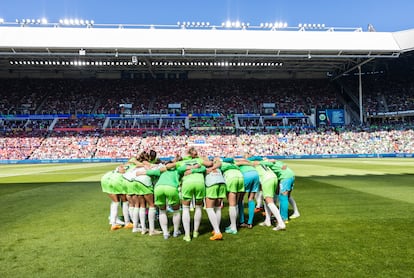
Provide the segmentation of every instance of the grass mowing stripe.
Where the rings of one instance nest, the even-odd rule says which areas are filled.
[[[354,176],[350,175],[344,176],[312,177],[313,180],[332,184],[349,189],[357,191],[371,194],[387,198],[391,198],[400,201],[412,203],[414,204],[414,188],[413,183],[414,179],[414,175],[408,174],[406,175],[403,174],[399,175],[382,175],[380,176],[376,175]]]
[[[59,168],[53,167],[49,167],[49,165],[45,165],[43,169],[38,169],[35,171],[27,171],[23,174],[14,174],[13,169],[8,169],[13,173],[0,179],[0,184],[5,183],[20,183],[27,182],[31,183],[36,182],[53,182],[55,181],[62,182],[79,179],[80,178],[90,176],[95,176],[91,181],[99,181],[101,176],[107,171],[114,168],[114,164],[104,164],[100,165],[94,164],[76,164],[72,165],[70,164]],[[16,172],[22,172],[21,166],[16,166]]]
[[[55,184],[68,183],[72,182],[72,183],[84,181],[99,181],[103,173],[104,173],[115,166],[112,164],[80,164],[82,165],[77,164],[76,167],[62,171],[61,168],[57,168],[51,167],[58,171],[52,171],[50,165],[44,165],[43,167],[49,170],[42,170],[22,175],[11,176],[0,179],[0,196],[12,194],[16,192],[31,190],[40,187]],[[21,169],[21,165],[15,165],[15,167]]]
[[[364,171],[372,171],[380,173],[414,173],[414,159],[408,158],[400,159],[396,158],[388,159],[385,158],[377,159],[374,158],[369,160],[351,159],[336,159],[314,160],[291,160],[286,162],[290,165],[297,165],[309,167],[316,167],[318,168],[312,168],[316,170],[320,167],[325,167],[343,169],[352,169]]]
[[[388,159],[382,160],[380,165],[373,163],[366,163],[366,160],[360,161],[357,159],[345,159],[341,160],[333,159],[332,161],[328,160],[296,160],[286,161],[294,171],[297,166],[301,170],[296,172],[298,176],[316,176],[339,175],[337,176],[346,175],[362,175],[371,174],[376,175],[397,174],[401,174],[405,173],[410,174],[414,174],[414,159],[407,159],[405,164],[401,165],[400,159],[396,159],[397,165],[392,164],[395,161]]]
[[[310,177],[315,181],[326,182],[347,188],[376,195],[410,203],[414,203],[414,163],[414,159],[380,159],[382,160],[373,159],[373,163],[369,163],[371,160],[364,160],[352,159],[351,161],[347,159],[339,160],[327,160],[303,161],[290,161],[289,164],[298,167],[304,167],[305,169],[299,172],[299,175]]]
[[[108,163],[102,164],[86,164],[72,163],[70,164],[48,164],[36,165],[39,167],[32,167],[26,168],[25,165],[12,165],[15,167],[0,167],[0,177],[18,176],[45,173],[49,172],[64,171],[75,169],[95,168],[99,170],[104,168],[106,169],[109,165],[113,165]]]

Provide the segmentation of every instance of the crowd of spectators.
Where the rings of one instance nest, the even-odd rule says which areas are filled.
[[[368,115],[375,115],[379,113],[396,113],[404,111],[414,110],[414,81],[410,78],[403,76],[393,76],[393,78],[384,78],[384,76],[379,75],[377,76],[372,76],[369,78],[364,78],[362,83],[363,101],[364,109]],[[359,86],[357,79],[353,78],[346,78],[342,83],[346,83],[347,90],[353,92],[355,98],[358,97],[359,90],[358,86]]]
[[[42,140],[40,145],[31,152],[30,159],[36,159],[40,160],[45,159],[70,159],[93,158],[96,149],[96,145],[99,138],[95,132],[91,131],[90,132],[86,131],[79,132],[73,131],[55,131],[57,132],[52,132]]]
[[[344,104],[339,101],[337,93],[339,89],[327,80],[170,80],[137,80],[61,79],[53,80],[31,79],[4,79],[0,85],[0,114],[7,115],[30,114],[146,114],[170,113],[168,105],[174,103],[179,103],[181,107],[179,111],[183,113],[193,114],[200,113],[220,113],[224,115],[242,113],[264,113],[263,103],[275,103],[275,112],[302,112],[309,115],[312,109],[343,108]],[[389,79],[374,76],[363,80],[363,101],[366,111],[370,113],[414,110],[414,82],[406,79]],[[341,82],[357,96],[359,91],[357,78],[349,78]],[[132,108],[127,110],[120,104],[132,104]]]
[[[0,159],[57,159],[90,158],[126,158],[136,155],[139,151],[152,149],[156,150],[161,157],[168,157],[184,153],[189,146],[197,146],[204,154],[212,156],[227,156],[242,155],[247,152],[265,156],[276,155],[307,155],[362,154],[401,153],[414,153],[414,132],[413,125],[409,126],[354,127],[330,128],[304,128],[298,127],[289,129],[265,131],[225,130],[213,130],[153,129],[149,130],[141,129],[113,129],[105,131],[57,131],[49,132],[45,135],[30,136],[27,132],[20,132],[0,138]]]
[[[277,112],[300,112],[309,113],[311,108],[321,106],[327,108],[341,106],[336,102],[335,91],[328,81],[322,80],[182,80],[74,80],[68,79],[56,80],[7,79],[2,81],[0,88],[1,95],[5,96],[0,100],[0,114],[6,115],[31,114],[156,114],[169,112],[169,104],[179,103],[181,107],[178,112],[191,114],[208,113],[220,113],[224,115],[240,113],[263,113],[263,102],[275,103]],[[121,104],[132,104],[132,109],[125,109]]]
[[[14,130],[13,132],[3,133],[0,137],[0,160],[17,160],[30,159],[33,152],[41,146],[44,139],[42,131],[38,130],[31,131],[30,133],[23,130]]]
[[[367,127],[356,126],[316,128],[303,118],[289,119],[289,123],[280,118],[236,117],[237,114],[266,114],[264,103],[275,103],[274,113],[302,112],[306,115],[319,108],[344,108],[337,97],[334,86],[325,80],[42,80],[20,79],[16,80],[3,80],[0,84],[0,115],[5,115],[0,120],[0,159],[60,159],[83,158],[127,158],[144,149],[154,149],[162,156],[172,156],[183,151],[191,145],[195,145],[208,155],[228,156],[239,155],[246,151],[260,155],[364,154],[389,153],[414,153],[413,123],[406,120],[384,124],[385,120],[381,119]],[[367,113],[414,110],[414,84],[408,80],[384,80],[374,78],[364,81],[364,101]],[[7,119],[8,115],[34,114],[61,115],[51,119]],[[178,117],[152,118],[144,117],[148,114],[176,114]],[[348,82],[349,87],[356,87],[355,79]],[[133,104],[131,109],[119,106],[126,103]],[[178,104],[180,108],[169,109],[169,104]],[[189,113],[187,119],[178,116],[182,113]],[[129,119],[128,114],[144,116]],[[117,117],[107,118],[108,114],[117,114]]]

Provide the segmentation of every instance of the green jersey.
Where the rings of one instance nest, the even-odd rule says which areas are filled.
[[[270,167],[275,173],[277,176],[279,180],[290,178],[295,176],[295,174],[286,164],[281,161],[277,161],[273,163],[272,164]]]
[[[180,184],[178,171],[176,169],[172,169],[165,171],[161,173],[159,169],[155,170],[149,170],[147,171],[147,175],[152,176],[157,176],[159,177],[157,183],[156,181],[155,187],[159,185],[165,185],[172,186],[176,188],[178,188],[179,184]]]
[[[178,161],[176,164],[176,168],[179,174],[182,176],[186,170],[187,166],[190,166],[198,164],[202,166],[198,168],[192,169],[192,173],[201,173],[205,172],[205,166],[203,166],[203,159],[201,158],[195,158],[193,159],[189,159]]]
[[[271,179],[275,179],[277,177],[276,175],[269,166],[271,165],[266,165],[266,162],[264,161],[260,161],[258,165],[255,168],[259,175],[260,181],[262,184],[266,182]]]
[[[222,161],[220,168],[220,169],[223,173],[227,171],[227,170],[234,169],[239,170],[239,167],[236,165],[232,163]]]
[[[255,167],[250,165],[240,165],[238,166],[241,172],[243,173],[252,171],[256,171]]]

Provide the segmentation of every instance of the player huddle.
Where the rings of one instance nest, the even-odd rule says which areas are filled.
[[[170,237],[167,210],[172,211],[173,237],[181,236],[180,225],[184,230],[184,240],[188,242],[199,236],[199,229],[202,217],[202,209],[204,205],[213,230],[210,240],[223,240],[223,234],[220,229],[223,201],[226,197],[229,207],[229,219],[230,225],[225,228],[225,234],[238,234],[238,228],[252,228],[255,213],[263,202],[266,216],[262,226],[272,226],[271,215],[276,219],[275,231],[285,230],[288,219],[288,207],[290,202],[294,211],[290,218],[298,217],[299,213],[295,201],[290,195],[294,185],[295,173],[283,162],[256,156],[246,155],[241,158],[228,157],[224,158],[216,157],[211,159],[199,155],[195,148],[191,146],[186,157],[177,156],[171,161],[163,162],[158,159],[155,151],[141,152],[138,157],[131,158],[128,162],[119,166],[115,170],[105,173],[101,180],[102,190],[111,197],[110,216],[111,231],[124,227],[143,234],[155,235],[162,233],[166,240]],[[118,218],[118,205],[122,200],[123,224]],[[190,205],[194,205],[193,230],[191,235]],[[157,208],[159,215],[159,224],[162,231],[155,230],[155,224]],[[244,200],[247,199],[248,214],[246,220],[244,210]],[[275,199],[279,200],[279,209],[275,203]]]

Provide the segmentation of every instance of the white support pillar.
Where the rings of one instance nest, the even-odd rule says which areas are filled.
[[[361,66],[358,66],[359,86],[359,107],[360,125],[363,125],[364,121],[363,110],[363,106],[362,89],[362,79],[361,70]]]

